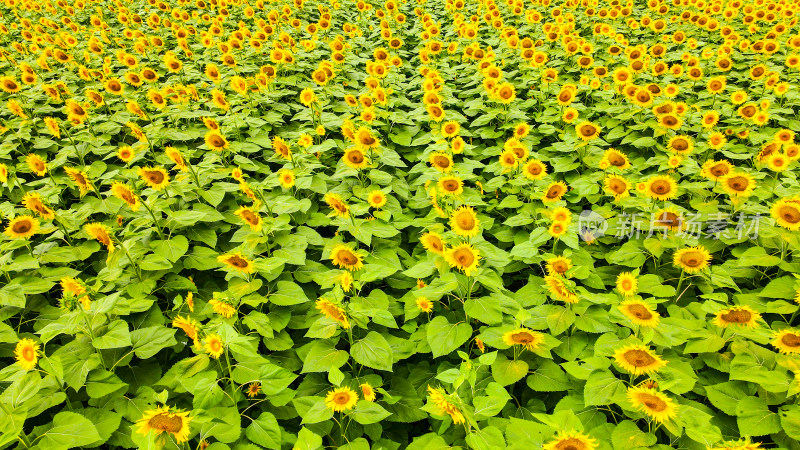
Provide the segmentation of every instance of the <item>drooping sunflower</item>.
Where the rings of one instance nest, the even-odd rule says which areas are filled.
[[[619,366],[626,371],[635,375],[639,375],[648,374],[656,372],[667,365],[666,361],[645,346],[641,345],[629,345],[617,349],[614,354],[614,359]]]
[[[189,411],[172,410],[171,408],[165,406],[152,410],[145,411],[141,419],[137,421],[138,428],[137,433],[145,435],[153,431],[156,436],[166,433],[171,435],[175,439],[176,443],[181,444],[189,440],[190,424],[192,419],[189,415]]]
[[[669,397],[655,389],[644,386],[630,387],[627,392],[627,396],[630,403],[634,408],[645,413],[647,416],[660,423],[666,422],[677,416],[678,407]]]
[[[73,180],[78,187],[80,191],[80,195],[82,196],[89,192],[94,190],[92,183],[87,174],[83,171],[69,167],[64,167],[65,171],[69,177]]]
[[[453,211],[450,217],[450,224],[453,231],[459,236],[470,237],[477,235],[480,231],[480,222],[473,208],[469,206],[463,206]]]
[[[225,137],[217,130],[211,130],[206,133],[204,138],[207,146],[212,150],[218,151],[229,148],[229,143]]]
[[[55,215],[54,211],[48,206],[44,202],[40,194],[36,192],[29,191],[25,193],[22,199],[23,206],[29,210],[34,212],[39,215],[42,219],[49,220],[53,219]]]
[[[425,249],[426,250],[436,254],[443,255],[445,250],[445,245],[441,237],[438,233],[432,232],[428,232],[420,237],[420,241]]]
[[[26,371],[34,369],[38,361],[39,345],[31,339],[23,338],[16,344],[14,352],[16,363]]]
[[[794,197],[796,198],[782,198],[773,204],[770,210],[772,216],[776,221],[778,225],[792,231],[800,230],[800,198]]]
[[[184,332],[191,340],[196,342],[198,338],[198,323],[194,320],[188,317],[183,317],[179,315],[173,319],[172,323],[172,327],[178,328],[184,331]]]
[[[347,218],[349,215],[349,207],[342,199],[338,194],[332,193],[327,193],[324,198],[326,203],[332,210],[331,215]]]
[[[525,328],[517,328],[503,334],[502,338],[504,343],[510,346],[518,345],[530,351],[535,351],[544,341],[544,335],[538,332]]]
[[[203,347],[208,355],[215,359],[217,359],[223,354],[224,350],[224,344],[221,337],[216,334],[210,334],[205,337],[204,342],[204,347]]]
[[[660,320],[660,314],[652,309],[645,301],[630,299],[622,302],[619,307],[623,314],[635,324],[645,327],[656,327]]]
[[[26,162],[31,172],[39,176],[44,176],[47,172],[47,166],[45,160],[35,153],[27,154]]]
[[[325,316],[339,323],[343,328],[348,329],[350,326],[348,319],[343,308],[339,305],[325,298],[319,298],[316,303],[316,308]]]
[[[325,399],[325,403],[327,407],[335,412],[342,412],[350,410],[354,408],[358,401],[358,394],[353,390],[348,387],[340,387],[328,392]]]
[[[570,431],[572,432],[560,433],[553,439],[544,444],[542,450],[593,450],[597,448],[598,444],[596,440],[586,435],[575,431]]]
[[[112,239],[110,228],[102,223],[95,222],[84,225],[84,230],[90,237],[96,240],[105,246],[109,252],[113,252],[115,249],[115,245]]]
[[[747,197],[751,195],[756,186],[756,182],[752,175],[744,172],[732,172],[722,178],[721,183],[725,192],[734,197]]]
[[[263,223],[260,215],[252,207],[242,206],[234,212],[235,215],[241,218],[244,222],[248,224],[252,231],[258,232],[261,231]]]
[[[352,271],[357,271],[363,268],[363,257],[359,252],[344,244],[337,244],[331,251],[329,258],[334,264],[340,268],[346,269]]]
[[[248,274],[254,272],[254,263],[239,252],[235,252],[221,255],[217,257],[217,261],[223,264],[228,268],[240,272]]]
[[[648,197],[660,200],[668,200],[673,198],[677,195],[678,187],[676,182],[672,177],[664,175],[657,175],[652,177],[646,182],[644,192]]]
[[[346,150],[345,151],[342,157],[343,162],[349,167],[357,169],[361,169],[367,167],[370,163],[369,159],[362,149],[358,147],[353,147]]]
[[[618,275],[616,282],[616,287],[619,292],[625,297],[632,297],[637,292],[638,288],[638,281],[636,277],[630,272],[623,272]]]
[[[731,325],[738,326],[746,326],[752,328],[757,327],[757,321],[761,318],[761,314],[755,311],[747,305],[740,305],[722,309],[717,312],[712,323],[722,328],[726,328]]]
[[[585,121],[580,123],[575,127],[578,137],[584,141],[589,141],[599,137],[600,133],[602,129],[597,125],[589,121]]]
[[[160,167],[142,167],[137,170],[138,174],[149,187],[157,191],[165,189],[170,183],[169,175],[166,170]]]
[[[429,402],[436,406],[437,409],[440,410],[442,415],[446,414],[450,416],[454,424],[460,424],[465,422],[465,419],[460,409],[450,395],[449,395],[441,388],[434,388],[429,385],[427,387],[429,397],[428,395]]]
[[[555,202],[561,200],[563,196],[567,191],[567,187],[565,183],[561,181],[557,181],[552,183],[548,185],[541,199],[545,203]]]
[[[689,274],[699,272],[708,267],[711,259],[711,254],[702,246],[697,246],[695,247],[689,247],[676,251],[673,257],[673,262],[674,266],[679,268]]]
[[[376,395],[374,390],[372,386],[368,383],[363,383],[358,386],[361,388],[362,394],[365,400],[369,402],[373,402],[376,398]]]
[[[166,147],[164,152],[167,156],[179,170],[185,172],[189,170],[186,162],[179,150],[171,146]]]
[[[563,277],[559,276],[548,275],[544,277],[545,285],[552,296],[558,300],[568,303],[577,303],[579,299],[578,295],[571,290]]]
[[[468,276],[471,276],[473,272],[477,270],[481,256],[479,251],[467,243],[462,243],[447,250],[444,256],[446,261],[453,267],[457,268],[463,272]]]
[[[118,198],[127,204],[133,211],[137,211],[141,207],[139,196],[137,195],[121,182],[116,181],[112,183],[111,192],[114,196]]]

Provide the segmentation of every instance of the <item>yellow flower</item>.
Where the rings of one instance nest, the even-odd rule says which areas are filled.
[[[39,176],[44,176],[47,172],[47,168],[46,163],[39,155],[32,153],[26,156],[26,162],[31,172]]]
[[[220,336],[216,334],[210,334],[205,337],[204,341],[205,343],[204,348],[207,353],[213,358],[217,359],[223,354],[224,350],[224,344]]]
[[[120,147],[117,153],[117,157],[124,162],[129,162],[135,157],[135,152],[133,148],[129,146]]]
[[[637,387],[632,387],[628,388],[627,395],[629,401],[632,406],[638,410],[643,412],[657,422],[661,423],[666,422],[676,417],[678,407],[671,399],[664,394],[652,388],[641,386]]]
[[[441,236],[437,233],[433,232],[428,232],[420,237],[420,241],[425,249],[430,252],[441,255],[443,255],[445,250],[445,245],[442,240]]]
[[[740,326],[746,326],[754,329],[757,325],[757,320],[761,318],[761,314],[755,311],[747,305],[740,305],[723,309],[717,312],[712,323],[722,328],[726,328],[731,325]]]
[[[695,247],[689,247],[676,251],[673,257],[673,264],[679,268],[690,274],[702,271],[709,266],[709,261],[712,259],[710,253],[702,246],[697,246]]]
[[[442,124],[441,129],[441,133],[444,137],[448,138],[455,137],[459,132],[461,126],[457,122],[453,121],[449,121]]]
[[[344,310],[342,307],[331,301],[324,298],[319,298],[316,303],[316,308],[325,316],[339,323],[343,328],[348,329],[350,325]]]
[[[549,275],[544,277],[545,284],[550,294],[558,300],[568,303],[576,303],[579,301],[579,297],[570,289],[565,280],[559,276]]]
[[[554,182],[547,186],[546,190],[541,199],[544,203],[548,203],[557,201],[561,200],[563,196],[567,191],[567,187],[565,183],[561,181],[557,181],[559,182]]]
[[[645,193],[648,197],[660,200],[668,200],[673,198],[676,196],[678,188],[676,181],[671,177],[664,175],[657,175],[650,178],[645,185]]]
[[[439,179],[437,184],[441,192],[445,195],[455,196],[463,194],[463,187],[464,183],[461,179],[455,176],[444,176]]]
[[[452,212],[450,219],[450,224],[453,231],[459,236],[470,237],[474,236],[480,233],[480,222],[473,208],[468,206],[463,206]]]
[[[667,362],[646,347],[641,345],[629,345],[615,350],[614,358],[618,365],[626,371],[635,375],[640,375],[653,373],[667,365]]]
[[[224,254],[217,257],[218,262],[223,263],[227,268],[248,274],[254,272],[254,266],[253,261],[249,260],[239,252],[234,252],[236,253]]]
[[[660,320],[660,314],[652,309],[645,301],[629,299],[622,302],[619,307],[623,314],[635,324],[646,327],[656,327]]]
[[[787,354],[795,354],[800,353],[800,331],[788,328],[774,333],[773,338],[772,345],[777,348],[780,353]]]
[[[523,172],[525,176],[531,180],[538,180],[542,178],[547,175],[547,168],[545,164],[541,161],[536,159],[532,159],[527,162],[523,168]]]
[[[349,207],[342,199],[338,194],[329,193],[325,195],[325,201],[332,210],[332,212],[330,215],[338,216],[346,219],[349,215]]]
[[[211,130],[206,133],[204,140],[206,144],[210,149],[218,151],[229,147],[229,143],[223,135],[217,130]]]
[[[242,206],[233,213],[242,219],[246,223],[250,226],[251,230],[256,232],[261,231],[262,227],[262,220],[258,212],[254,210],[250,207]]]
[[[800,198],[783,198],[773,204],[770,210],[772,216],[776,221],[778,225],[792,231],[800,230]]]
[[[433,302],[428,299],[429,298],[423,297],[417,297],[415,301],[417,306],[420,311],[428,313],[432,312],[433,308]]]
[[[22,202],[25,208],[38,214],[42,219],[49,220],[55,217],[54,211],[49,206],[45,205],[40,195],[35,192],[26,192],[22,199]]]
[[[371,207],[378,209],[382,208],[387,202],[387,198],[384,192],[380,190],[372,190],[368,195],[368,202]]]
[[[170,184],[169,175],[166,170],[160,167],[142,167],[137,170],[138,174],[148,186],[157,191],[163,190],[167,186]]]
[[[358,401],[358,397],[357,393],[348,387],[340,387],[328,392],[325,399],[325,403],[327,407],[335,412],[341,412],[348,411],[354,408]]]
[[[365,400],[369,402],[373,402],[375,400],[376,396],[376,395],[373,388],[372,387],[369,383],[364,383],[359,385],[362,391],[362,394]]]
[[[630,182],[622,176],[614,175],[610,175],[604,178],[604,187],[607,192],[614,196],[615,200],[620,200],[629,196],[629,192],[631,188]]]
[[[597,441],[583,434],[573,431],[566,433],[560,433],[552,440],[544,444],[542,450],[595,450],[598,446]]]
[[[430,155],[429,160],[430,164],[437,170],[441,172],[446,173],[452,170],[453,166],[453,161],[452,157],[448,154],[439,152],[435,152]]]
[[[261,386],[260,382],[253,382],[248,385],[248,386],[246,390],[246,395],[251,398],[255,397],[261,393]]]
[[[440,410],[442,415],[446,414],[450,416],[454,424],[460,424],[465,422],[465,419],[461,410],[457,407],[455,403],[441,388],[435,389],[428,385],[427,388],[429,396],[428,395],[429,400],[436,408]]]
[[[176,316],[173,320],[172,325],[173,327],[182,329],[189,338],[193,341],[197,341],[198,335],[198,326],[197,322],[188,317]]]
[[[530,351],[535,351],[544,341],[544,335],[538,332],[524,328],[518,328],[504,333],[502,337],[504,343],[510,346],[518,345]]]
[[[566,272],[572,267],[572,263],[571,259],[562,256],[558,256],[547,260],[546,266],[549,275],[554,276],[558,275],[565,276]]]
[[[151,430],[157,436],[163,433],[171,434],[177,443],[180,444],[188,441],[189,433],[189,425],[192,419],[189,415],[189,411],[174,411],[167,407],[159,407],[155,410],[149,410],[144,413],[141,419],[137,421],[138,428],[137,433],[147,435]]]
[[[732,172],[722,178],[721,183],[725,192],[734,197],[746,197],[750,196],[755,188],[756,184],[755,180],[752,175],[742,172]]]
[[[446,251],[444,256],[446,261],[453,267],[457,268],[462,271],[468,276],[472,276],[472,272],[477,271],[480,258],[480,252],[469,244],[465,243],[462,243]]]
[[[105,246],[109,252],[113,252],[115,250],[115,246],[111,237],[111,233],[109,227],[101,223],[95,222],[84,225],[84,230],[91,238],[95,239]]]
[[[27,371],[35,368],[38,360],[39,345],[35,343],[32,339],[24,338],[19,341],[15,347],[14,354],[17,364]]]
[[[64,167],[67,174],[76,184],[79,188],[81,196],[82,196],[89,192],[94,190],[94,188],[86,173],[82,171],[72,168],[68,167]]]
[[[601,127],[592,123],[593,122],[585,121],[579,124],[575,127],[578,137],[585,141],[589,141],[599,137]]]
[[[39,229],[39,221],[34,217],[26,215],[22,215],[11,219],[4,232],[6,235],[12,238],[18,238],[27,239],[34,235]]]
[[[236,308],[232,303],[230,299],[223,297],[218,297],[216,293],[214,298],[208,302],[212,307],[213,311],[218,314],[225,318],[229,318],[233,317],[236,313]]]
[[[177,167],[182,171],[188,171],[188,167],[183,157],[179,151],[173,147],[169,146],[165,148],[165,153],[175,165]]]
[[[333,263],[341,268],[353,271],[357,271],[363,268],[363,259],[359,252],[353,250],[348,245],[339,244],[333,248],[329,257]]]
[[[342,157],[342,159],[347,166],[353,168],[357,169],[361,169],[368,166],[370,162],[369,159],[361,148],[355,147],[347,149]]]
[[[617,289],[622,295],[626,297],[630,297],[634,295],[637,291],[638,287],[638,280],[632,273],[628,272],[624,272],[619,274],[616,280],[616,285]]]
[[[111,192],[114,196],[118,198],[127,204],[133,211],[137,211],[140,206],[140,200],[138,196],[134,193],[125,185],[117,181],[112,183]]]

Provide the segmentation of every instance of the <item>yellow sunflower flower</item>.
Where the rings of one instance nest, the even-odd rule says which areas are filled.
[[[639,345],[629,345],[617,349],[614,354],[614,359],[619,366],[626,371],[635,375],[639,375],[648,374],[656,372],[667,365],[667,362],[645,346]]]

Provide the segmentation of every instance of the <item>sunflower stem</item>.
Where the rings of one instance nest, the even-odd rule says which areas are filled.
[[[682,270],[680,276],[678,285],[676,291],[677,296],[676,297],[675,302],[677,302],[681,295],[680,296],[680,292],[684,279],[685,273],[686,272]]]

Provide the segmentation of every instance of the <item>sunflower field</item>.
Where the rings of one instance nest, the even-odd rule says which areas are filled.
[[[757,449],[800,449],[800,144],[800,1],[784,0],[2,0],[0,21],[0,448],[58,450],[76,448],[437,450],[451,448],[488,450]]]

